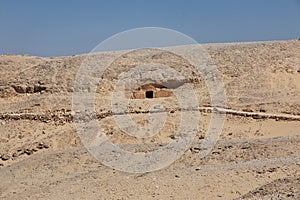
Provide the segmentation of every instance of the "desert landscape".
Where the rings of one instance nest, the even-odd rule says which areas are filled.
[[[223,81],[226,95],[226,104],[219,106],[212,104],[209,91],[204,79],[194,66],[180,57],[167,51],[152,49],[143,49],[135,51],[126,51],[111,64],[102,75],[92,73],[91,81],[97,77],[98,83],[95,93],[95,116],[103,133],[114,144],[129,152],[147,152],[154,151],[169,143],[177,140],[181,113],[184,112],[173,93],[188,83],[193,89],[198,103],[193,109],[200,117],[197,131],[190,146],[179,159],[163,169],[142,173],[130,173],[114,169],[99,162],[86,148],[76,126],[73,94],[76,90],[74,86],[78,70],[89,54],[60,57],[42,57],[8,54],[0,55],[0,199],[300,199],[300,40],[294,40],[261,42],[206,44],[202,45],[213,61]],[[129,75],[124,73],[139,65],[153,62],[169,66],[185,77],[173,81],[174,74],[164,75],[159,83],[149,82],[139,87],[127,87],[124,97],[129,101],[128,111],[121,110],[118,116],[128,115],[139,127],[145,127],[151,122],[149,115],[151,107],[159,104],[163,106],[167,114],[166,121],[157,134],[142,138],[129,135],[115,122],[115,113],[112,109],[112,94],[120,89],[116,86],[123,73],[125,80],[139,76],[144,76],[142,72]],[[206,137],[213,113],[218,113],[225,117],[224,125],[216,143],[206,156],[199,158],[198,153],[202,151],[201,146]],[[119,52],[97,53],[99,63],[103,62]],[[192,46],[171,47],[178,48],[193,53]],[[125,129],[132,130],[132,124],[125,124]],[[81,88],[90,92],[87,84]],[[159,74],[163,70],[157,69],[155,73]]]

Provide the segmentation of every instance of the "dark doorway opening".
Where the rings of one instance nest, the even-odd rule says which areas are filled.
[[[153,91],[146,91],[145,96],[146,94],[146,98],[153,98]]]

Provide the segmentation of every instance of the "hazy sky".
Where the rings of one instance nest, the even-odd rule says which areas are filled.
[[[141,27],[162,27],[177,30],[193,38],[200,43],[232,42],[239,41],[282,40],[300,38],[300,0],[209,0],[205,1],[197,0],[118,0],[97,1],[77,0],[70,1],[56,0],[0,0],[0,54],[10,53],[21,54],[29,54],[41,56],[56,56],[77,54],[90,52],[98,43],[115,34],[129,29]]]

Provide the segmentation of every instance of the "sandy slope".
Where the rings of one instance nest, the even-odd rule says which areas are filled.
[[[168,117],[164,127],[158,134],[151,138],[141,139],[129,136],[118,127],[111,112],[111,95],[119,74],[139,64],[154,61],[171,66],[186,76],[193,86],[199,103],[198,111],[200,115],[199,128],[191,146],[181,158],[168,167],[158,171],[140,174],[132,174],[118,171],[102,165],[84,148],[73,123],[72,100],[74,80],[77,72],[86,55],[52,58],[44,58],[22,55],[4,55],[0,56],[0,164],[0,199],[241,199],[300,199],[300,147],[300,41],[274,42],[203,45],[220,71],[225,85],[227,100],[226,108],[212,108],[205,82],[190,64],[180,58],[166,52],[147,50],[126,54],[115,61],[103,75],[96,93],[96,109],[98,120],[104,132],[113,143],[122,145],[125,150],[145,152],[156,150],[177,138],[173,134],[177,130],[181,112],[180,106],[174,97],[150,99],[131,100],[129,108],[132,119],[141,126],[146,126],[149,122],[148,109],[155,104],[163,104],[168,110]],[[198,154],[210,122],[211,112],[226,113],[226,120],[217,144],[205,158],[199,159]],[[115,53],[102,53],[99,62],[109,58]]]

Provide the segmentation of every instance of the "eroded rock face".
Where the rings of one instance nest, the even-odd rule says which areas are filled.
[[[16,91],[14,92],[22,94],[29,93],[36,93],[44,91],[48,88],[47,87],[42,85],[24,85],[20,84],[22,85],[11,85],[11,87]]]
[[[34,85],[34,93],[41,92],[47,89],[45,86],[39,85]]]
[[[12,88],[14,88],[15,92],[20,93],[26,93],[27,89],[27,86],[25,85],[12,85]]]
[[[187,78],[175,70],[169,67],[164,66],[160,64],[154,63],[156,64],[149,64],[142,66],[134,68],[122,74],[119,78],[118,83],[123,84],[123,82],[126,86],[126,89],[135,89],[143,86],[144,85],[154,84],[164,86],[162,87],[173,89],[178,87],[182,85],[187,82]]]

